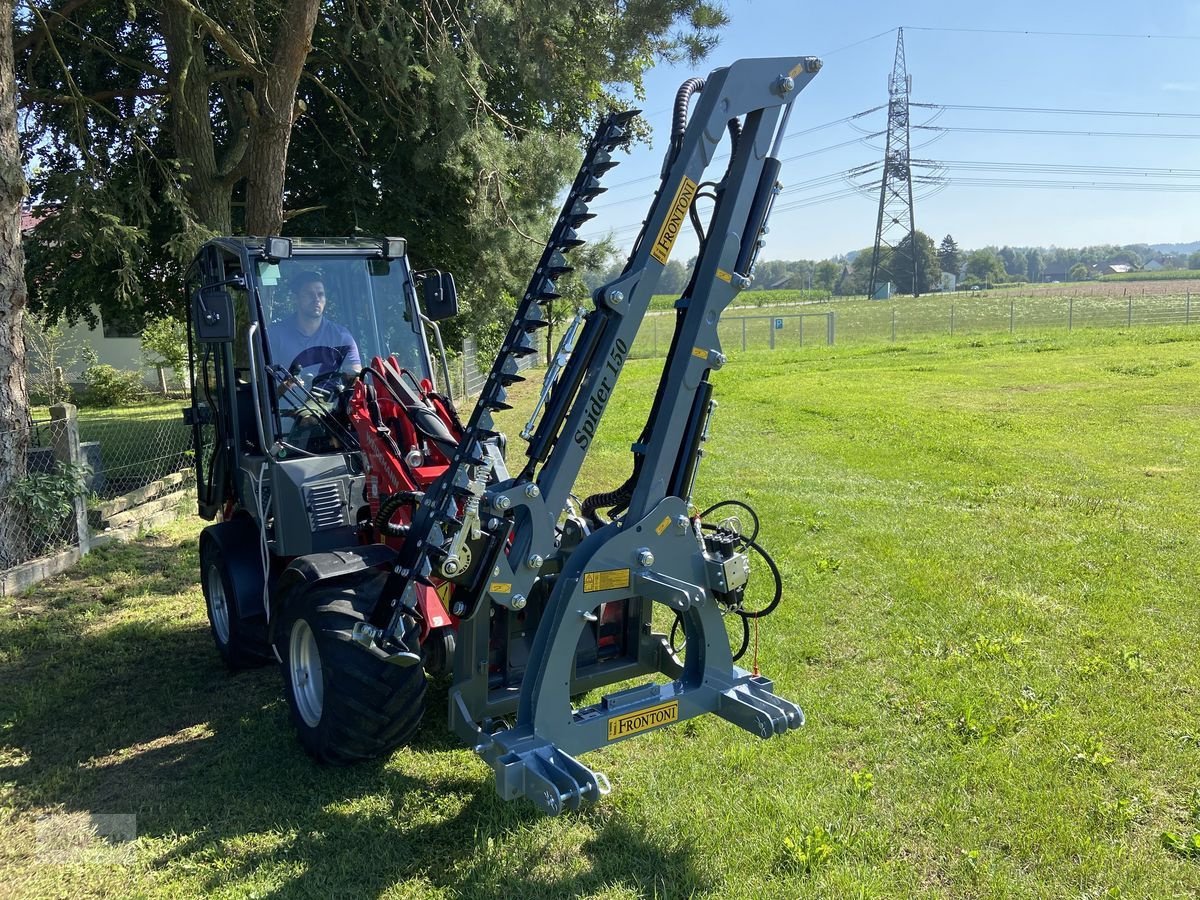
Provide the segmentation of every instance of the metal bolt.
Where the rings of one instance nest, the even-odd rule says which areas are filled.
[[[525,608],[527,601],[525,596],[521,594],[517,594],[512,597],[511,605],[514,610],[520,610]]]
[[[686,533],[688,529],[689,523],[687,516],[683,515],[679,515],[676,519],[675,523],[678,529],[682,533]]]
[[[529,557],[527,561],[527,566],[532,569],[536,570],[541,568],[544,562],[543,558],[539,555],[535,554]]]
[[[638,564],[644,567],[648,567],[654,564],[654,554],[647,548],[643,548],[638,551],[637,558]]]
[[[536,484],[529,484],[525,489],[525,496],[532,499],[540,496],[540,490]]]
[[[460,560],[456,557],[448,557],[442,564],[441,569],[444,575],[448,576],[452,576],[456,574],[460,571]]]
[[[508,510],[511,506],[511,501],[509,497],[505,496],[500,496],[494,499],[494,506],[501,510]]]
[[[776,81],[774,85],[775,91],[781,95],[785,95],[790,92],[795,88],[795,82],[793,78],[782,74]]]
[[[752,285],[752,280],[744,276],[735,274],[733,279],[736,285],[740,289],[747,289]]]
[[[623,293],[618,290],[613,290],[608,292],[607,298],[609,302],[615,305],[620,304],[625,299]]]
[[[718,352],[714,352],[712,357],[713,361],[713,369],[721,369],[725,364],[727,360],[726,356],[722,353]]]
[[[466,604],[462,601],[457,601],[452,604],[451,613],[457,617],[461,617],[466,610]]]

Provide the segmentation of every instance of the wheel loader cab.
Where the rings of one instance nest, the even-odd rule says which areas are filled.
[[[363,505],[362,466],[354,433],[347,420],[347,403],[357,372],[374,358],[391,359],[414,381],[448,391],[448,367],[432,365],[427,330],[441,347],[436,324],[419,309],[417,288],[425,281],[410,270],[403,240],[238,238],[213,239],[202,248],[187,274],[193,356],[193,407],[189,412],[194,431],[200,514],[207,518],[240,512],[263,525],[272,552],[283,557],[354,545],[356,517]]]

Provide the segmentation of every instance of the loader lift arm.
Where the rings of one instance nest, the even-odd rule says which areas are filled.
[[[715,595],[729,588],[733,571],[707,553],[699,522],[688,510],[698,448],[710,407],[709,372],[725,364],[716,329],[723,309],[748,285],[778,184],[778,149],[794,99],[821,67],[814,57],[742,60],[684,85],[677,100],[677,122],[656,194],[623,274],[597,290],[569,361],[561,369],[526,451],[527,461],[517,476],[496,480],[493,412],[507,408],[506,388],[521,379],[515,362],[534,351],[536,331],[547,324],[540,307],[557,295],[553,279],[570,270],[563,253],[580,243],[575,229],[592,216],[588,209],[635,112],[608,115],[588,147],[585,159],[446,474],[422,499],[372,622],[356,630],[356,640],[404,660],[417,584],[451,576],[461,585],[453,612],[464,619],[457,678],[450,700],[451,726],[495,768],[498,791],[507,798],[524,795],[550,814],[594,800],[607,789],[606,779],[575,760],[576,755],[658,726],[712,712],[764,738],[802,725],[800,707],[773,694],[771,681],[735,667]],[[642,438],[634,447],[634,473],[618,495],[621,516],[595,529],[563,555],[538,626],[517,705],[515,727],[493,733],[481,726],[489,710],[471,686],[472,666],[485,665],[486,631],[471,625],[486,620],[491,606],[518,614],[543,576],[540,562],[556,555],[557,525],[670,254],[726,130],[733,136],[730,161],[715,183],[715,204],[689,286],[677,304],[676,330]],[[594,706],[573,710],[571,696],[578,637],[604,603],[631,599],[664,604],[679,613],[688,642],[682,664],[664,640],[643,641],[640,672],[657,670],[672,679],[611,694]],[[470,538],[476,551],[466,572],[461,551]],[[690,99],[698,93],[695,111],[687,118]]]

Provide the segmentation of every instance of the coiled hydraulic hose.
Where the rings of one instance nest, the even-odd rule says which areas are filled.
[[[749,536],[739,535],[738,548],[739,552],[749,548],[758,554],[765,562],[772,575],[774,586],[772,597],[766,606],[757,610],[747,610],[740,604],[727,610],[740,618],[742,626],[742,638],[739,648],[731,655],[734,662],[738,661],[747,650],[750,642],[750,620],[763,618],[774,612],[781,602],[783,590],[781,573],[776,563],[770,555],[756,540],[760,530],[760,521],[754,509],[744,502],[737,500],[725,500],[713,505],[699,514],[699,519],[721,508],[732,506],[742,509],[749,514],[753,524],[753,533]],[[671,649],[677,652],[676,637],[682,622],[682,617],[677,611],[669,638]],[[718,531],[723,530],[719,524],[702,523],[701,527],[706,531]]]
[[[424,492],[410,491],[401,491],[388,496],[381,502],[379,512],[372,523],[377,531],[392,537],[405,537],[409,529],[408,525],[395,524],[390,522],[391,516],[405,503],[419,504],[424,496]]]

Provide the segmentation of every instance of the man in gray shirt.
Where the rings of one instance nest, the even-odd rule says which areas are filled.
[[[321,275],[313,270],[295,274],[289,282],[294,308],[293,315],[270,327],[270,343],[274,362],[288,372],[292,378],[280,386],[281,395],[292,384],[291,379],[299,380],[311,388],[314,380],[338,372],[356,373],[362,367],[357,344],[348,329],[324,318],[326,297]]]

